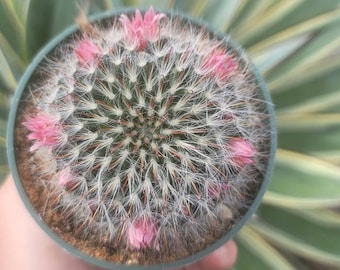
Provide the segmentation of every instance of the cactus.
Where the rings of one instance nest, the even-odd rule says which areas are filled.
[[[267,104],[258,81],[246,55],[238,50],[231,42],[203,26],[186,18],[157,12],[151,8],[145,12],[126,13],[107,21],[89,23],[57,46],[40,65],[28,85],[23,104],[22,123],[17,126],[26,135],[25,151],[30,154],[31,172],[43,184],[47,191],[42,200],[53,201],[53,208],[67,224],[74,236],[82,241],[96,241],[96,246],[105,246],[110,254],[122,254],[127,249],[129,253],[121,258],[115,257],[116,262],[144,264],[165,262],[189,256],[215,242],[225,234],[242,218],[254,199],[263,180],[268,164],[271,131]],[[152,258],[147,258],[146,254],[157,254]],[[56,227],[55,231],[59,232],[64,230]]]

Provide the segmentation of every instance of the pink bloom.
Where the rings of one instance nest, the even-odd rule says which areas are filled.
[[[146,46],[148,41],[152,42],[156,41],[159,34],[159,25],[160,19],[166,15],[162,13],[156,14],[152,6],[144,15],[144,19],[141,13],[138,9],[135,13],[135,15],[131,20],[125,15],[121,16],[120,20],[124,28],[127,40],[130,44],[135,44],[138,50],[143,50]]]
[[[95,44],[91,41],[87,39],[83,40],[81,40],[78,44],[77,49],[76,47],[75,52],[80,63],[80,64],[85,65],[89,65],[94,64],[97,59],[99,53],[100,55],[101,51],[100,47]]]
[[[209,54],[205,60],[204,60],[202,68],[204,72],[210,74],[208,75],[212,75],[218,79],[224,81],[230,77],[235,69],[237,68],[237,64],[236,63],[232,58],[232,57],[226,54],[225,52],[221,51],[213,51],[210,55]]]
[[[239,167],[242,167],[248,164],[250,164],[254,163],[255,148],[254,147],[251,143],[242,138],[234,138],[229,141],[229,147],[231,154],[231,158],[233,162],[233,164]]]
[[[156,235],[157,231],[155,224],[149,219],[147,218],[142,218],[129,225],[128,229],[127,230],[127,235],[129,243],[133,247],[138,249],[150,247]]]
[[[66,167],[66,168],[62,170],[59,172],[58,181],[59,184],[67,189],[72,189],[75,183],[75,176],[73,172],[72,173],[70,167]]]
[[[35,141],[33,145],[30,149],[30,151],[34,151],[42,147],[47,146],[56,146],[62,137],[62,128],[59,122],[59,118],[55,116],[48,113],[43,112],[39,112],[35,117],[30,117],[26,118],[26,120],[23,124],[30,132],[27,138],[30,140]]]
[[[230,188],[228,183],[222,183],[220,184],[212,184],[208,186],[208,194],[209,198],[214,199],[220,198],[223,194],[229,190]]]

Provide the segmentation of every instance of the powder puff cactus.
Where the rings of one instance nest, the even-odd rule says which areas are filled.
[[[273,124],[271,118],[272,108],[261,82],[245,54],[236,48],[230,40],[191,20],[177,15],[161,13],[151,8],[145,12],[138,11],[115,15],[94,22],[73,32],[36,60],[37,66],[29,71],[30,78],[22,82],[22,96],[18,105],[15,146],[19,174],[26,193],[39,215],[57,235],[70,245],[99,260],[122,264],[142,265],[167,264],[190,257],[195,253],[215,248],[231,236],[223,237],[251,214],[249,209],[268,178],[274,145],[272,132]]]

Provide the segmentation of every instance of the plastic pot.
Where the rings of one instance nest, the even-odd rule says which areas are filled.
[[[29,169],[31,163],[23,164],[26,159],[22,156],[22,144],[28,144],[33,145],[31,141],[25,139],[25,134],[22,130],[22,122],[27,121],[25,118],[26,107],[29,106],[26,102],[29,89],[32,85],[32,80],[35,83],[40,80],[40,73],[36,71],[39,70],[42,64],[46,65],[45,59],[55,53],[55,49],[63,42],[72,42],[72,39],[81,35],[81,31],[78,26],[71,26],[52,40],[38,53],[29,66],[21,79],[12,102],[8,128],[7,140],[8,158],[12,174],[21,197],[27,209],[42,229],[63,248],[72,254],[95,265],[111,269],[131,270],[132,269],[163,269],[183,266],[198,260],[220,247],[234,236],[254,213],[258,207],[269,183],[273,169],[275,152],[277,143],[273,104],[262,77],[239,46],[234,43],[230,38],[214,31],[205,26],[200,22],[186,16],[176,14],[164,13],[166,17],[173,21],[180,20],[185,23],[190,21],[192,26],[204,29],[217,40],[221,42],[227,43],[232,53],[242,58],[243,66],[247,65],[248,70],[252,75],[264,104],[263,109],[267,115],[266,126],[266,130],[264,151],[267,156],[264,162],[261,177],[255,188],[256,192],[251,199],[251,204],[242,212],[242,216],[238,217],[234,224],[221,236],[208,245],[182,258],[169,259],[164,262],[160,261],[143,265],[128,260],[124,262],[118,261],[107,260],[90,255],[66,241],[41,217],[41,212],[37,210],[28,194],[24,172]],[[105,26],[119,16],[121,12],[117,13],[106,13],[95,16],[92,21],[97,23],[102,22]],[[30,153],[26,148],[25,152],[27,160],[30,160]],[[134,11],[126,11],[130,19],[133,15]],[[140,45],[139,50],[143,50],[145,45]],[[30,179],[32,182],[37,181],[34,179]],[[162,245],[161,241],[158,245]]]

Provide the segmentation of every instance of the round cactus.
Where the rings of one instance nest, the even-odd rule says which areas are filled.
[[[64,239],[87,254],[118,263],[147,265],[171,262],[191,255],[214,243],[233,228],[243,217],[259,191],[266,173],[270,151],[271,127],[268,101],[246,55],[234,46],[228,38],[224,38],[202,25],[180,16],[161,13],[150,9],[145,12],[135,11],[88,23],[55,47],[39,65],[26,87],[17,126],[18,137],[27,136],[17,142],[23,160],[22,171],[29,175],[24,182],[34,206],[48,225]]]

